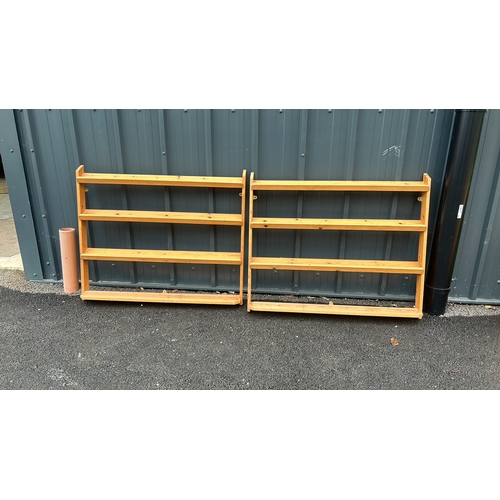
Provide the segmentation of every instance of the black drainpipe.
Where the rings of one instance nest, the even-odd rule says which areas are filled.
[[[435,231],[431,247],[424,294],[424,311],[431,315],[440,315],[444,314],[451,286],[452,275],[458,247],[463,220],[464,208],[466,203],[478,149],[482,124],[486,110],[456,110],[446,167],[444,183],[442,191]]]

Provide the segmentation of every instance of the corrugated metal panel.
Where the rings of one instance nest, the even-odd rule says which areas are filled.
[[[394,110],[338,110],[282,110],[266,110],[259,113],[259,157],[256,179],[318,179],[419,180],[426,171],[433,179],[433,201],[431,215],[431,234],[433,229],[448,144],[453,112]],[[407,259],[416,258],[416,235],[364,232],[270,231],[254,232],[255,255],[321,258],[354,258]],[[409,195],[352,194],[340,195],[332,193],[260,193],[255,205],[256,217],[271,213],[278,217],[349,217],[353,218],[378,217],[416,218],[419,211],[418,201]],[[414,295],[415,281],[413,276],[335,273],[255,271],[255,291],[285,290],[291,293],[322,294],[339,294],[351,296],[397,297]]]
[[[453,116],[452,110],[277,110],[15,110],[19,140],[23,147],[23,157],[45,279],[61,279],[58,233],[59,227],[76,227],[76,212],[74,171],[82,163],[88,172],[240,176],[243,169],[254,171],[257,179],[327,179],[420,180],[426,171],[433,179],[430,226],[432,235]],[[367,233],[265,231],[255,236],[257,254],[314,257],[322,256],[363,258],[410,259],[416,252],[416,237],[407,234]],[[255,211],[272,211],[278,216],[391,217],[416,218],[419,208],[415,198],[407,196],[318,193],[283,193],[262,192]],[[346,273],[275,273],[259,270],[256,282],[257,291],[283,290],[298,293],[405,298],[414,294],[414,277],[393,275],[354,275]],[[238,228],[225,228],[165,226],[160,232],[156,226],[125,224],[94,224],[90,232],[91,244],[96,246],[183,249],[197,245],[199,249],[235,250],[239,243]],[[216,210],[238,213],[240,198],[222,190],[178,190],[171,188],[154,188],[92,186],[88,200],[95,206],[153,210],[204,211]],[[93,281],[209,289],[238,289],[238,270],[230,267],[134,264],[100,262],[90,267]]]
[[[23,156],[23,148],[19,143],[15,118],[12,110],[0,110],[0,154],[2,158],[3,166],[9,189],[9,196],[13,214],[19,246],[21,250],[25,275],[30,279],[43,279],[36,231],[32,213],[32,207],[25,171]]]
[[[77,161],[76,151],[72,146],[71,128],[69,112],[56,110],[18,110],[15,115],[31,206],[37,240],[43,279],[61,279],[60,254],[58,236],[58,229],[62,227],[76,227],[75,198],[76,200],[74,174],[70,169]]]
[[[450,293],[449,300],[470,302],[477,301],[484,303],[500,303],[500,139],[500,110],[488,110],[483,126],[478,155],[468,199],[464,214],[464,220],[461,237],[454,268],[452,287]]]

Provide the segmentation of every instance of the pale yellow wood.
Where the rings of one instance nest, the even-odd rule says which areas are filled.
[[[176,293],[168,292],[164,293],[158,292],[139,292],[105,291],[87,291],[80,296],[82,300],[120,301],[127,302],[156,303],[172,303],[195,304],[233,305],[238,305],[240,302],[239,296],[230,294],[214,294]]]
[[[318,314],[345,315],[384,317],[395,317],[416,318],[421,319],[422,313],[414,308],[383,307],[369,306],[356,306],[320,304],[287,303],[281,302],[262,302],[252,301],[250,310],[254,311],[273,312],[309,313]]]
[[[272,180],[255,180],[252,187],[254,191],[263,190],[277,190],[281,191],[285,190],[302,191],[343,191],[360,192],[364,191],[381,192],[423,192],[429,190],[429,186],[423,182],[415,181],[343,181],[302,181],[284,180],[280,181]]]
[[[88,237],[87,226],[85,221],[78,220],[78,235],[80,256],[88,248]],[[87,262],[80,259],[80,276],[81,292],[83,293],[89,289],[89,266]],[[83,213],[86,209],[86,203],[85,186],[78,183],[76,183],[77,207],[78,213]],[[76,176],[83,175],[84,171],[84,167],[82,164],[76,171]]]
[[[250,185],[249,256],[247,310],[295,312],[308,312],[312,313],[421,318],[423,314],[423,293],[425,266],[425,252],[427,239],[431,178],[425,173],[422,182],[386,181],[256,181],[252,172]],[[415,274],[417,279],[415,308],[407,308],[321,305],[274,302],[253,302],[251,282],[252,269],[275,269],[320,271],[369,272],[401,274]],[[418,261],[366,261],[338,259],[322,259],[253,257],[251,251],[252,229],[286,229],[370,231],[411,231],[419,233]],[[340,219],[320,219],[259,217],[253,218],[253,205],[254,193],[259,190],[290,191],[330,191],[375,192],[410,192],[421,193],[422,208],[420,220]]]
[[[426,225],[418,220],[394,220],[372,219],[324,219],[290,218],[267,218],[253,218],[251,222],[251,227],[255,229],[259,228],[274,229],[291,229],[314,230],[353,230],[376,231],[385,231],[422,232],[426,230]]]
[[[242,179],[238,177],[219,177],[197,176],[152,175],[127,174],[85,173],[77,176],[77,182],[87,184],[127,185],[148,186],[172,186],[181,187],[242,188]]]
[[[246,170],[243,170],[242,178],[242,182],[241,203],[241,230],[240,239],[241,259],[239,275],[239,291],[240,305],[243,305],[243,296],[244,274],[244,260],[243,253],[244,255],[245,221],[246,199]]]
[[[250,177],[249,209],[249,224],[248,247],[248,262],[250,263],[253,258],[253,251],[252,247],[253,243],[253,236],[252,229],[253,213],[254,191],[253,192],[254,178],[254,172],[251,172]],[[251,305],[252,275],[252,269],[250,265],[248,265],[247,294],[247,311],[250,312],[251,310]]]
[[[85,260],[113,261],[146,262],[190,263],[203,264],[221,264],[232,265],[241,263],[241,254],[237,252],[217,252],[166,250],[123,249],[89,248],[80,256]]]
[[[76,178],[81,177],[83,174],[84,176],[84,165],[80,165],[76,170],[75,175],[76,173]],[[78,185],[78,182],[77,183]]]
[[[425,275],[427,240],[428,235],[427,230],[419,235],[418,256],[418,260],[424,269],[424,273],[420,276],[417,277],[416,284],[415,304],[417,309],[423,311],[423,304],[425,284],[424,275]],[[428,226],[428,221],[430,206],[430,195],[431,179],[428,174],[424,174],[424,182],[429,186],[429,191],[421,194],[421,222],[427,226]]]
[[[87,209],[80,214],[79,219],[88,221],[125,222],[158,223],[173,223],[190,224],[213,225],[221,225],[242,226],[242,214],[205,213],[185,212],[165,212],[143,211],[119,210],[105,210]]]
[[[86,204],[85,185],[76,184],[77,208],[79,214],[85,212],[86,208]],[[79,219],[78,222],[79,236],[79,240],[80,254],[87,248],[88,242],[87,228],[86,223]],[[83,172],[84,167],[82,164],[77,170],[77,174]]]
[[[288,258],[252,257],[248,265],[253,269],[301,270],[312,271],[325,271],[364,272],[402,274],[423,274],[423,268],[418,262],[404,261],[387,261],[365,260],[329,259],[295,258]]]
[[[154,302],[166,303],[173,302],[200,304],[243,304],[243,266],[246,189],[246,171],[243,171],[242,178],[220,177],[111,174],[85,174],[83,165],[76,170],[78,221],[80,237],[80,250],[82,285],[82,300],[108,300]],[[238,265],[240,270],[240,289],[238,295],[212,294],[169,294],[149,293],[145,294],[136,292],[97,292],[89,290],[89,264],[90,260],[136,262],[160,262],[198,264]],[[241,226],[241,244],[239,252],[216,252],[95,248],[88,248],[87,221],[154,223],[168,223]],[[165,212],[122,210],[109,210],[87,209],[85,201],[86,184],[98,184],[216,188],[227,188],[242,189],[241,214],[182,212]]]

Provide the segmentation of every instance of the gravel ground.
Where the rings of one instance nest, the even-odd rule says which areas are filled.
[[[67,295],[64,291],[63,283],[40,283],[27,281],[23,271],[15,270],[0,269],[0,286],[22,292],[37,294],[50,294]],[[452,303],[448,303],[444,317],[452,317],[459,316],[464,317],[485,316],[500,315],[500,306]],[[300,297],[289,295],[284,296],[274,295],[255,295],[254,300],[271,301],[277,301],[319,303],[328,303],[329,299],[325,297]],[[351,300],[351,299],[334,299],[334,302],[343,304],[381,306],[391,305],[395,307],[410,307],[412,303],[396,301]],[[118,288],[92,287],[93,289],[110,290],[118,290]],[[161,290],[155,290],[147,293],[161,293]],[[75,296],[80,296],[80,291],[69,295]]]
[[[36,294],[40,293],[44,294],[48,293],[52,294],[66,295],[64,291],[63,285],[58,283],[54,284],[31,282],[26,280],[24,272],[20,270],[0,269],[0,286],[21,292]],[[79,291],[71,295],[80,295]]]

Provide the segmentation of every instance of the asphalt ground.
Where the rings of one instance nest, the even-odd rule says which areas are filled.
[[[62,285],[37,284],[36,293],[0,286],[0,389],[25,390],[69,389],[92,390],[224,390],[398,390],[494,390],[500,388],[500,308],[484,310],[477,316],[424,316],[422,320],[295,314],[247,312],[245,306],[199,306],[82,301],[78,293],[69,295],[62,293]],[[390,339],[396,339],[399,345],[393,346]],[[14,273],[0,269],[0,273]]]

